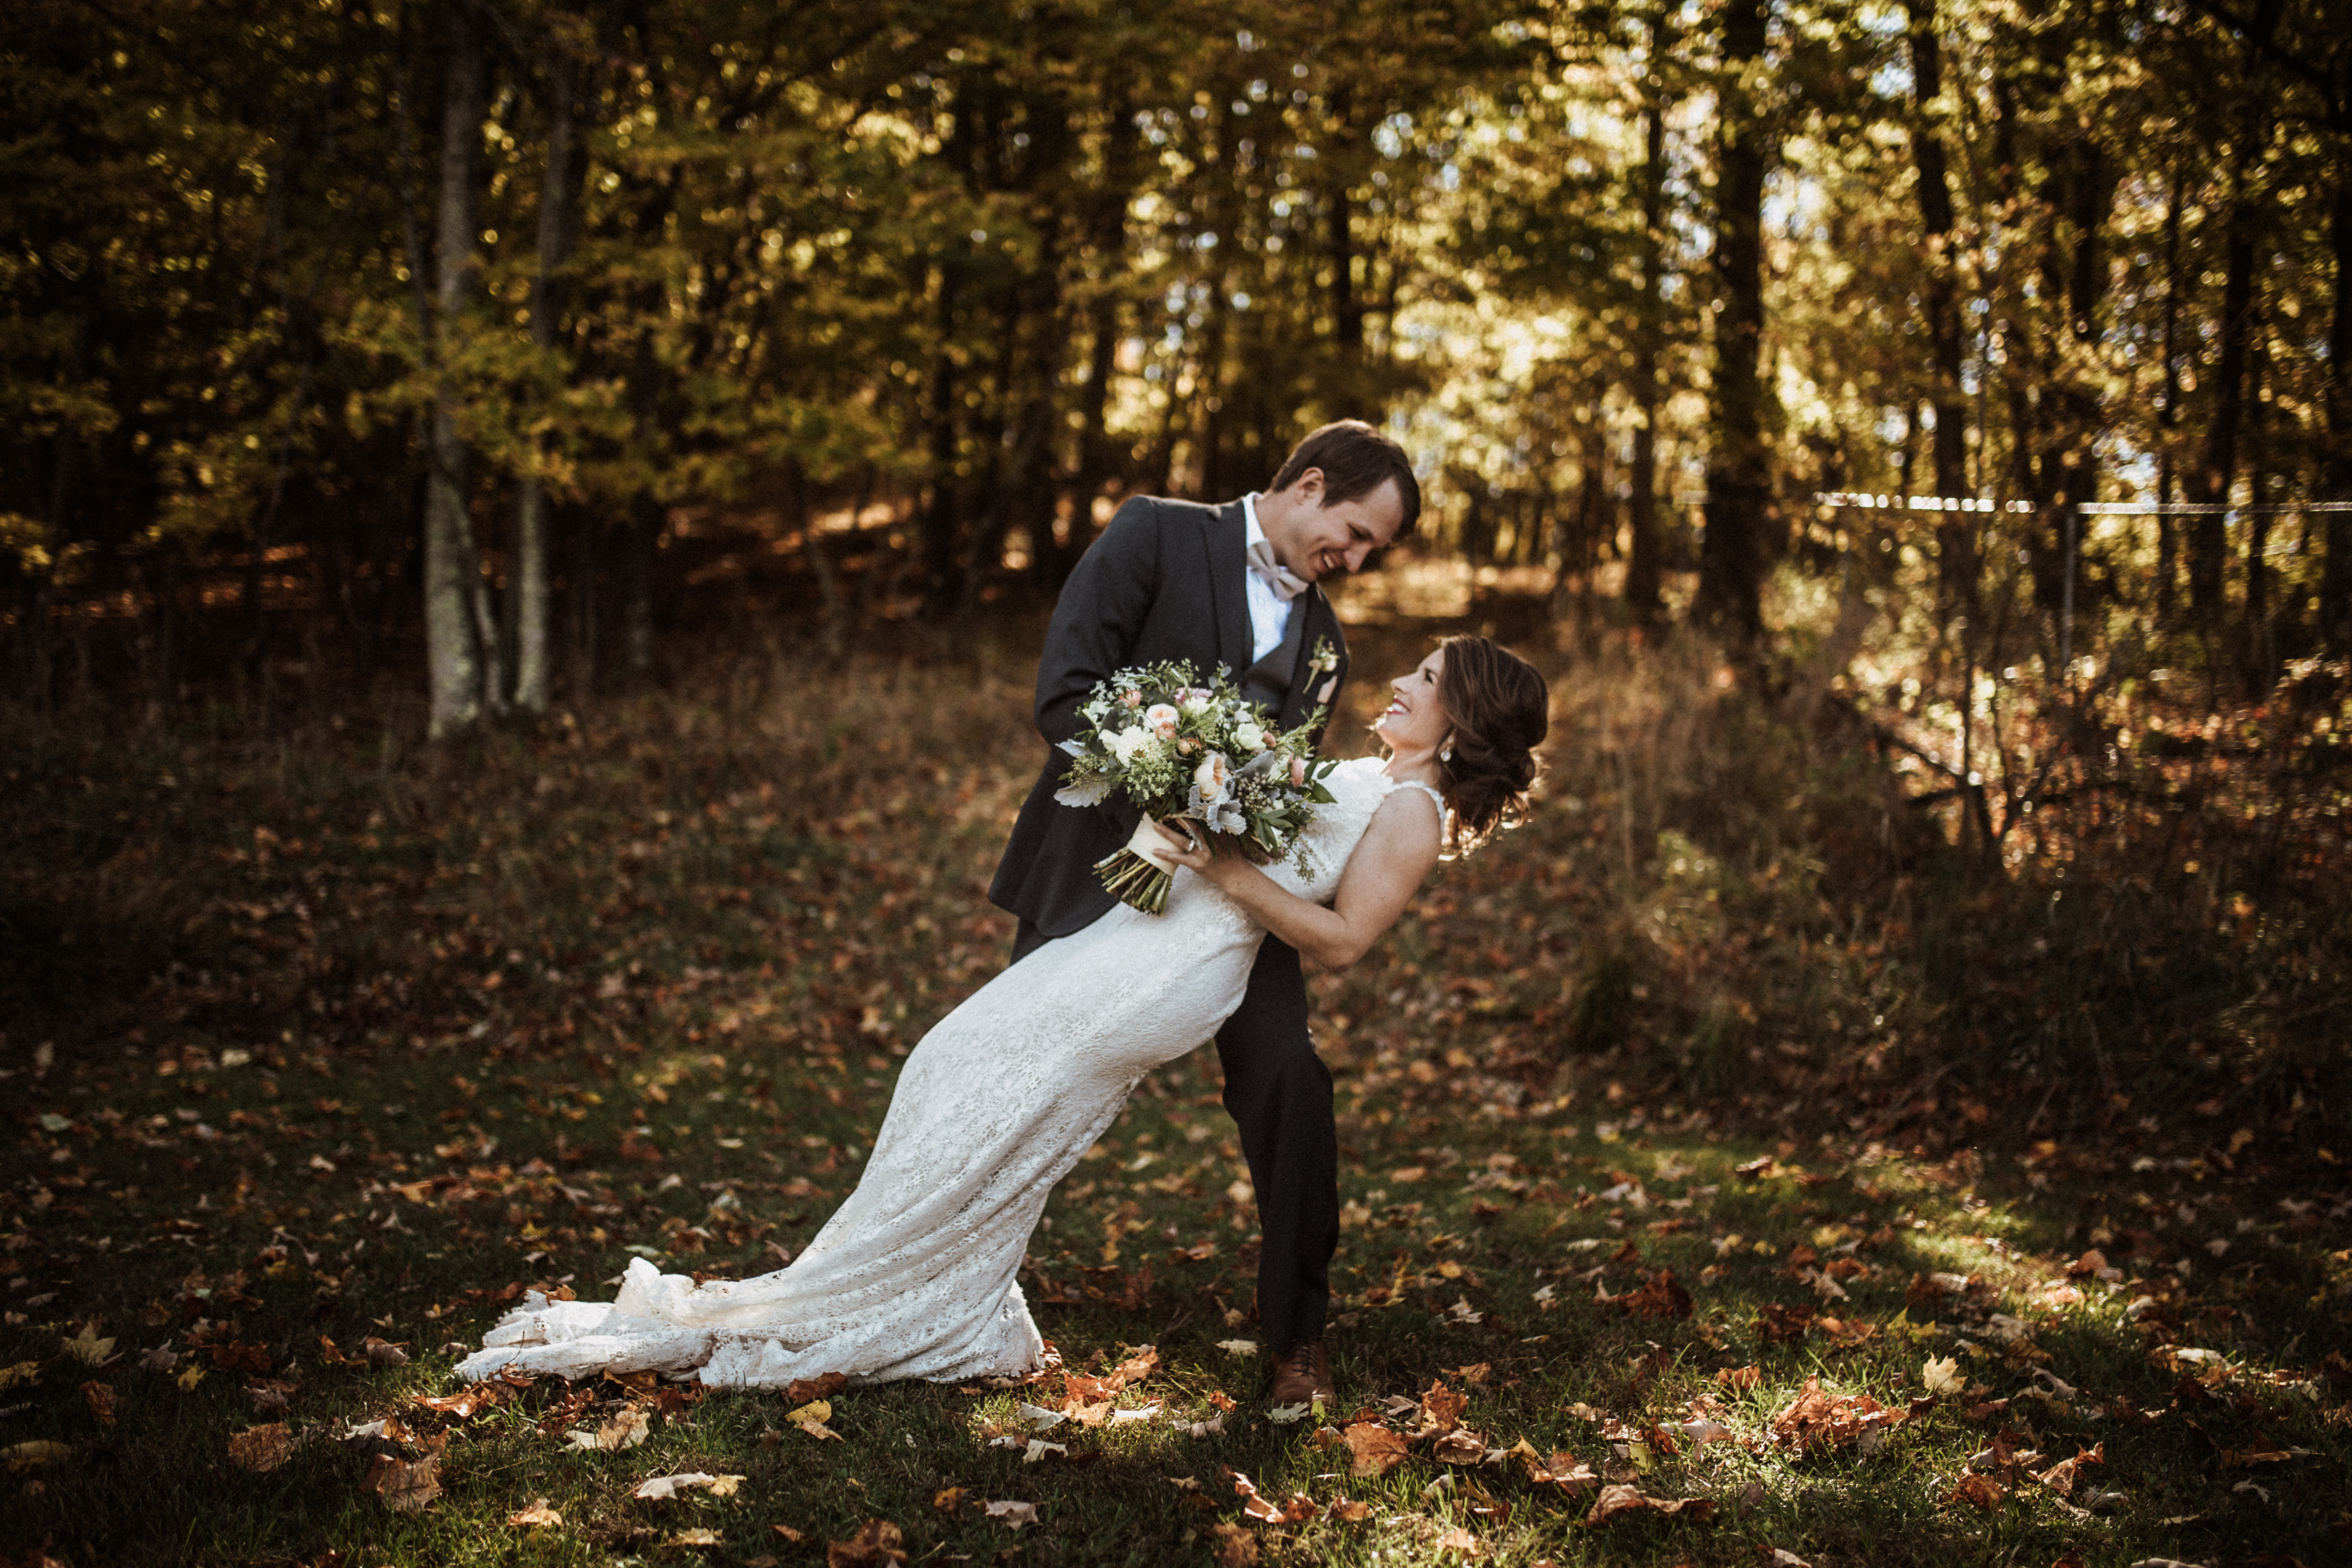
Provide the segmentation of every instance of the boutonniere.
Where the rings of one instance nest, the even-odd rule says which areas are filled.
[[[1328,638],[1318,638],[1309,661],[1309,670],[1315,674],[1328,674],[1336,670],[1339,661],[1339,656]]]

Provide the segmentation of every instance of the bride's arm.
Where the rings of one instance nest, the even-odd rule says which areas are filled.
[[[1293,894],[1236,853],[1214,857],[1205,847],[1191,851],[1171,833],[1172,858],[1216,884],[1272,933],[1297,949],[1307,963],[1328,972],[1351,966],[1392,925],[1439,857],[1442,831],[1436,806],[1423,791],[1399,789],[1379,807],[1345,868],[1332,906],[1326,908]]]

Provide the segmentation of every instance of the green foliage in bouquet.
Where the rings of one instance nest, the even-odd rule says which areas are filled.
[[[1319,707],[1286,732],[1274,728],[1260,707],[1241,696],[1223,666],[1204,687],[1189,661],[1167,661],[1118,671],[1096,689],[1080,710],[1086,728],[1061,747],[1074,758],[1055,797],[1064,805],[1090,806],[1120,795],[1152,820],[1224,852],[1243,853],[1255,864],[1268,864],[1293,854],[1316,806],[1333,799],[1322,781],[1335,764],[1312,754],[1325,711]],[[1149,828],[1095,868],[1108,889],[1132,906],[1157,914],[1165,907],[1172,874],[1137,846],[1152,848]]]

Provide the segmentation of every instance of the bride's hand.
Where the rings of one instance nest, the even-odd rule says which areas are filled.
[[[1174,864],[1192,869],[1213,882],[1222,883],[1236,867],[1248,869],[1247,860],[1237,855],[1217,856],[1207,842],[1205,834],[1194,829],[1189,836],[1162,824],[1154,823],[1155,827],[1168,845],[1170,858]]]

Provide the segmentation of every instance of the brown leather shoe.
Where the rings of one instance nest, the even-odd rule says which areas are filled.
[[[1318,1339],[1300,1342],[1276,1357],[1274,1381],[1268,1397],[1270,1405],[1277,1407],[1318,1402],[1336,1404],[1336,1395],[1324,1342]]]

